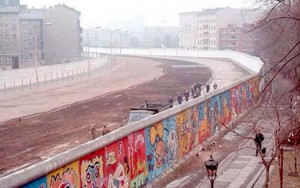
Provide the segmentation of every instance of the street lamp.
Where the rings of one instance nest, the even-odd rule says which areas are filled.
[[[89,29],[87,29],[87,41],[88,45],[87,43],[88,51],[88,56],[87,54],[88,62],[88,73],[90,77],[90,70],[91,72],[90,63],[90,32],[89,34],[90,30],[96,29],[97,30],[102,28],[99,26],[98,27],[94,27]]]
[[[210,179],[211,184],[211,188],[215,187],[214,186],[214,182],[217,176],[218,161],[215,161],[212,157],[212,155],[210,155],[210,159],[209,160],[205,162],[205,165],[207,170],[208,176],[209,181]]]

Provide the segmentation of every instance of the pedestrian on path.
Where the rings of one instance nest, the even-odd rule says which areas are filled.
[[[256,132],[254,140],[256,145],[256,156],[258,156],[258,152],[261,152],[262,148],[261,150],[262,146],[262,143],[264,139],[264,135],[261,133],[259,129],[256,129]]]
[[[182,102],[182,97],[179,92],[178,95],[177,99],[179,106]]]
[[[213,87],[215,91],[218,87],[216,82],[214,82]]]
[[[172,108],[173,107],[173,103],[174,101],[172,97],[170,96],[168,100],[169,103],[169,107]]]
[[[189,93],[187,89],[184,94],[186,102],[189,100]]]
[[[209,93],[210,89],[210,85],[208,83],[206,86],[206,93]]]
[[[95,122],[92,122],[90,129],[90,131],[92,135],[92,139],[93,141],[96,137],[96,129],[95,124],[96,126]]]

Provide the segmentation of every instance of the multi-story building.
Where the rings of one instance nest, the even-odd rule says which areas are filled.
[[[181,48],[191,50],[189,49],[198,50],[215,50],[219,49],[220,44],[219,35],[219,28],[225,27],[229,24],[235,24],[241,27],[245,23],[244,21],[243,10],[239,9],[225,8],[218,8],[214,9],[206,9],[200,12],[194,12],[180,13],[179,16],[180,25],[179,44]]]
[[[0,7],[0,66],[3,67],[8,67],[17,68],[19,67],[20,45],[20,34],[19,36],[20,31],[19,24],[19,7],[17,6],[2,6],[4,7]]]
[[[19,6],[20,4],[20,0],[0,0],[0,7],[15,6]]]
[[[42,9],[29,9],[28,10],[26,6],[22,6],[21,9],[19,17],[20,17],[20,23],[21,49],[21,61],[23,66],[29,66],[35,64],[33,63],[43,64],[45,51],[45,45],[44,26],[45,28],[44,19],[44,10]]]
[[[220,28],[220,47],[218,47],[222,50],[227,49],[239,51],[250,54],[254,54],[255,47],[258,41],[257,34],[256,36],[255,32],[251,31],[251,25],[244,24],[242,27],[232,24],[230,24],[226,27]]]
[[[76,59],[80,59],[81,57],[82,47],[81,42],[82,44],[81,34],[82,30],[80,26],[80,12],[63,4],[64,5],[59,4],[52,8],[45,10],[45,16],[44,23],[48,23],[50,25],[45,28],[45,59],[47,63],[57,63],[61,61],[71,60]]]

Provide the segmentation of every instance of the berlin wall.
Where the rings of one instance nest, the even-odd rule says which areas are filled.
[[[29,188],[41,187],[45,188],[64,187],[94,187],[94,186],[111,188],[116,187],[141,187],[151,182],[168,170],[174,167],[174,164],[185,159],[193,150],[212,136],[217,134],[224,128],[220,122],[227,124],[249,110],[251,103],[260,95],[260,76],[258,72],[254,70],[250,76],[241,79],[230,85],[211,92],[204,97],[200,97],[185,103],[126,126],[118,129],[108,134],[64,152],[46,160],[0,178],[0,183],[1,187],[24,187]]]

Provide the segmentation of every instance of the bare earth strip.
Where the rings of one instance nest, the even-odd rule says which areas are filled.
[[[34,90],[28,93],[21,95],[14,95],[0,96],[0,122],[15,118],[48,111],[63,106],[88,99],[110,92],[127,88],[159,77],[163,75],[162,69],[158,66],[160,63],[150,60],[142,60],[138,58],[134,59],[126,58],[122,60],[121,66],[114,68],[113,72],[107,73],[100,77],[94,78],[90,80],[86,80],[57,87]]]

